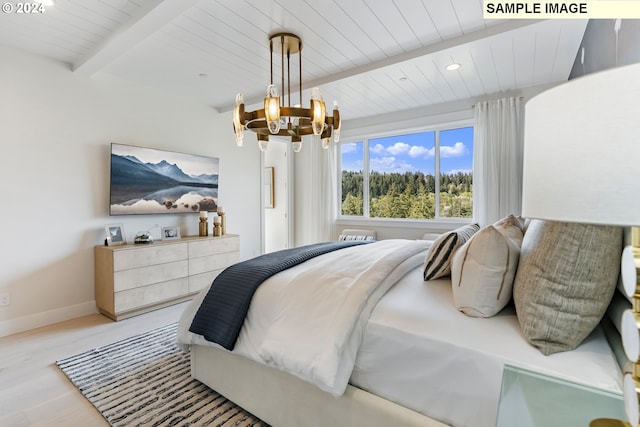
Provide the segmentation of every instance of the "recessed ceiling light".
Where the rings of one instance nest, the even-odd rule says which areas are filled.
[[[401,76],[400,78],[399,76],[399,81],[404,82],[408,81],[408,77],[406,76]]]
[[[452,71],[457,70],[462,67],[461,66],[459,63],[454,63],[450,64],[445,67],[447,69],[445,70]]]
[[[205,73],[200,73],[199,76],[200,78],[205,79],[209,76]]]

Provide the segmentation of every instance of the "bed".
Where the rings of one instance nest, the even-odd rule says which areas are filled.
[[[205,288],[184,311],[179,325],[178,340],[181,345],[190,347],[193,376],[273,426],[418,426],[495,427],[501,401],[503,371],[506,366],[536,373],[551,379],[575,384],[595,394],[621,395],[621,363],[604,332],[611,331],[615,341],[616,327],[600,322],[615,290],[617,278],[600,302],[594,325],[572,349],[547,355],[533,345],[531,332],[526,330],[518,316],[525,309],[515,304],[510,291],[505,306],[488,316],[468,315],[460,306],[460,298],[452,284],[463,281],[453,256],[464,257],[467,272],[476,278],[482,275],[472,268],[473,252],[470,248],[489,233],[478,227],[472,232],[455,230],[434,241],[383,241],[342,249],[311,259],[268,278],[256,291],[234,348],[230,351],[188,330],[207,293]],[[390,251],[373,260],[373,264],[380,264],[396,254],[399,261],[386,269],[382,286],[368,290],[350,322],[355,320],[345,344],[324,341],[324,335],[334,335],[344,324],[330,325],[340,315],[341,301],[351,299],[351,294],[339,295],[332,301],[326,283],[342,280],[346,270],[362,263],[362,259],[375,257],[386,246]],[[531,259],[532,246],[550,252],[538,235],[574,235],[561,225],[541,221],[530,234],[522,222],[519,249]],[[326,270],[337,270],[337,276],[321,276],[318,285],[311,285],[311,296],[301,293],[312,305],[301,309],[312,316],[306,321],[296,307],[292,318],[284,315],[290,310],[289,283],[308,283],[311,277],[325,274]],[[449,270],[436,279],[424,280],[430,255],[443,266],[442,253],[433,253],[447,239],[456,241],[446,257]],[[591,235],[578,246],[581,259],[586,246],[593,244],[599,258],[612,247],[622,247],[620,230],[608,230],[609,247]],[[619,255],[600,260],[617,272]],[[616,299],[621,305],[609,311],[614,319],[628,301]],[[324,353],[336,353],[335,347],[343,359],[332,361]],[[323,370],[326,363],[335,365],[329,376]],[[294,335],[282,335],[281,329],[292,329]],[[330,299],[327,306],[313,302]],[[521,257],[518,269],[525,272]],[[337,259],[347,259],[343,268]],[[553,248],[563,247],[555,240]],[[352,273],[354,277],[369,273]]]

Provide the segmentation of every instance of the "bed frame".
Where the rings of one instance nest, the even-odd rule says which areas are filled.
[[[363,390],[350,385],[342,396],[336,398],[312,385],[289,374],[213,347],[191,345],[191,370],[192,376],[243,408],[275,427],[349,427],[358,426],[379,427],[447,427],[447,425]]]

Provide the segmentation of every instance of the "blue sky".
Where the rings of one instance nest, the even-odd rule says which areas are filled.
[[[372,139],[370,141],[370,169],[382,173],[388,173],[395,172],[400,173],[421,171],[426,174],[434,174],[435,170],[434,153],[435,155],[435,132],[420,132],[416,133]],[[472,170],[473,158],[473,127],[447,130],[440,133],[441,171],[446,173],[465,172]],[[363,157],[363,143],[342,144],[342,170],[353,171],[362,171]]]

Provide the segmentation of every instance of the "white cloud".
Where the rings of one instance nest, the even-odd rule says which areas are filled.
[[[412,146],[408,152],[409,156],[413,157],[414,158],[418,157],[422,157],[426,158],[433,157],[435,153],[435,148],[429,148],[422,146]]]
[[[357,151],[357,144],[355,143],[345,143],[347,144],[342,144],[342,153],[347,154],[352,153]]]
[[[399,160],[392,156],[387,157],[373,158],[371,160],[370,169],[377,172],[382,173],[404,173],[408,171],[415,171],[418,169],[416,167],[404,161]]]
[[[381,154],[385,151],[385,147],[381,144],[376,144],[376,145],[370,148],[370,151],[376,154]]]
[[[398,142],[393,145],[388,147],[387,150],[388,153],[394,155],[400,155],[408,153],[412,147],[409,145],[405,143],[401,142]]]
[[[467,150],[463,142],[457,142],[452,146],[440,146],[440,153],[441,157],[445,158],[458,157],[463,156],[467,154]]]

